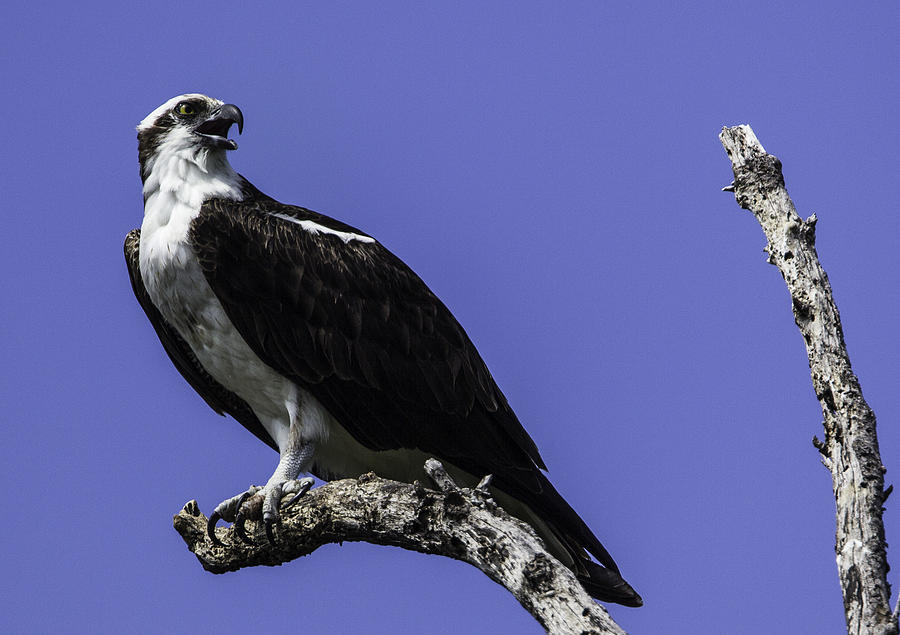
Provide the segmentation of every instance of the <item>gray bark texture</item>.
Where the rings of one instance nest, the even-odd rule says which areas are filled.
[[[888,566],[882,511],[890,489],[884,491],[884,471],[877,441],[875,416],[864,399],[846,350],[840,318],[826,273],[819,262],[815,246],[816,215],[801,220],[786,190],[780,160],[766,152],[748,125],[722,129],[720,139],[732,163],[734,178],[733,190],[738,204],[754,214],[767,238],[768,263],[778,266],[790,293],[795,321],[805,341],[813,385],[824,416],[825,441],[813,440],[832,476],[837,518],[835,551],[848,630],[852,634],[898,634],[898,612],[890,610],[890,587],[887,581]]]
[[[192,500],[174,518],[174,526],[206,570],[217,574],[257,565],[277,566],[310,553],[324,544],[360,541],[446,556],[472,564],[510,591],[549,633],[625,634],[608,613],[585,592],[572,572],[547,552],[541,540],[528,525],[512,517],[495,503],[488,492],[489,477],[475,488],[458,488],[438,460],[429,459],[424,467],[440,491],[425,488],[421,483],[407,484],[383,479],[371,473],[352,479],[330,482],[307,493],[291,509],[283,511],[275,545],[270,544],[259,522],[250,545],[240,541],[232,528],[216,530],[225,547],[216,545],[206,536],[207,519]],[[248,530],[255,524],[248,520]]]

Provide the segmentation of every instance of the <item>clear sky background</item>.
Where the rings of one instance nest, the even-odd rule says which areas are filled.
[[[609,608],[621,625],[634,633],[840,633],[844,626],[833,548],[835,519],[830,477],[810,442],[822,421],[782,276],[764,261],[762,230],[721,188],[733,177],[717,136],[722,126],[750,122],[765,147],[783,161],[787,185],[801,215],[818,214],[818,252],[834,287],[854,368],[877,415],[888,484],[900,475],[897,315],[900,311],[900,224],[897,200],[900,11],[895,3],[662,3],[613,8],[599,2],[217,3],[6,4],[0,15],[2,149],[0,155],[0,241],[3,536],[0,631],[91,632],[529,633],[540,629],[508,593],[469,565],[370,544],[331,546],[285,566],[214,576],[203,571],[171,526],[171,516],[193,497],[207,514],[219,500],[269,478],[278,457],[234,421],[216,416],[174,370],[131,292],[122,255],[123,238],[143,217],[134,126],[173,95],[197,90],[238,104],[247,122],[232,164],[266,193],[344,220],[374,235],[415,269],[464,325],[546,460],[554,483],[601,538],[646,603],[642,609]],[[900,545],[900,495],[892,497],[885,515],[889,543]],[[894,549],[891,582],[899,584],[900,552]]]

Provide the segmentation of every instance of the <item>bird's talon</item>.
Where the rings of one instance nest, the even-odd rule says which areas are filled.
[[[283,509],[288,509],[293,505],[306,493],[310,490],[314,482],[314,480],[310,478],[305,478],[301,480],[290,481],[293,483],[297,483],[299,488],[296,493],[283,507]],[[287,485],[285,484],[285,490]]]
[[[301,492],[292,497],[283,507],[283,509],[287,510],[288,509],[296,503],[302,496],[305,492]]]
[[[224,546],[222,542],[218,538],[215,532],[216,522],[221,519],[221,515],[218,511],[214,511],[211,515],[208,521],[207,526],[207,532],[210,539],[213,543],[219,546]]]
[[[264,487],[252,486],[246,491],[222,502],[216,507],[207,524],[207,532],[211,541],[217,545],[224,546],[215,533],[216,523],[220,520],[232,522],[234,531],[241,541],[249,545],[255,544],[246,524],[248,520],[263,522],[269,543],[275,546],[276,526],[281,522],[279,507],[289,494],[293,494],[284,507],[289,507],[311,488],[315,480],[311,478],[303,478],[277,483]]]
[[[276,544],[274,533],[274,527],[277,522],[267,520],[264,522],[266,535],[269,541],[270,545],[274,547]]]
[[[251,490],[249,490],[239,495],[235,505],[235,509],[238,515],[240,515],[241,509],[244,503],[252,494]]]
[[[246,531],[245,523],[247,519],[240,511],[234,522],[234,529],[241,541],[249,545],[254,544],[248,535]]]

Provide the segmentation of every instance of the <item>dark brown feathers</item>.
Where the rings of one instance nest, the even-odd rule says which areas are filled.
[[[377,443],[377,449],[420,447],[423,437],[418,417],[441,420],[461,431],[473,425],[473,445],[486,432],[522,454],[515,462],[544,467],[536,447],[518,421],[475,348],[454,317],[413,271],[376,241],[346,240],[332,233],[311,231],[274,214],[313,222],[333,230],[367,237],[357,229],[306,209],[280,204],[256,192],[244,202],[216,200],[207,201],[192,225],[190,237],[203,272],[232,322],[263,361],[306,387],[333,411],[334,401],[351,402],[361,389],[372,391],[366,401],[377,401],[386,418],[398,420],[397,429]],[[366,438],[364,418],[338,419],[358,439]],[[402,422],[416,411],[408,426]]]
[[[207,200],[191,227],[190,238],[204,274],[235,327],[262,360],[312,393],[358,442],[373,450],[416,448],[476,475],[493,474],[495,486],[526,504],[543,518],[577,558],[585,547],[604,565],[616,571],[615,563],[593,534],[543,475],[544,463],[468,336],[450,312],[411,269],[376,241],[344,240],[332,233],[312,231],[278,215],[365,237],[358,229],[303,208],[280,204],[247,185],[245,201]]]

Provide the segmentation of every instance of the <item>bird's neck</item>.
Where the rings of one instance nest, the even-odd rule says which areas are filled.
[[[151,153],[140,153],[144,197],[145,201],[156,192],[165,191],[183,191],[194,195],[206,192],[213,195],[219,194],[225,197],[232,198],[229,194],[239,194],[241,179],[229,163],[225,150],[200,147],[189,138],[174,136],[167,139]]]
[[[147,228],[164,226],[174,220],[189,222],[198,212],[205,201],[215,198],[238,200],[243,198],[243,180],[229,164],[224,150],[210,150],[187,143],[181,143],[176,139],[164,142],[156,152],[146,158],[141,164],[145,218],[144,223]]]

